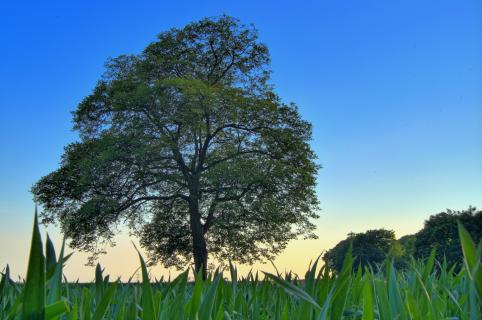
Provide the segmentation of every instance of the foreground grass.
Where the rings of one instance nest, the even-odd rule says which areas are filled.
[[[481,319],[482,276],[481,257],[481,244],[477,247],[463,227],[458,226],[465,259],[463,268],[456,272],[455,268],[436,262],[433,255],[425,262],[415,262],[406,270],[398,272],[388,260],[380,270],[367,269],[352,272],[352,256],[348,253],[341,272],[337,276],[325,266],[318,268],[318,260],[308,267],[303,282],[289,273],[284,275],[262,274],[250,274],[242,279],[238,277],[236,268],[231,264],[228,273],[230,281],[225,280],[222,272],[216,271],[205,280],[198,275],[193,283],[188,282],[188,270],[170,282],[151,282],[143,258],[139,254],[143,283],[121,283],[103,275],[101,267],[97,265],[94,284],[75,284],[62,282],[62,268],[70,256],[64,256],[63,245],[58,258],[50,240],[47,236],[45,256],[36,218],[35,218],[26,283],[15,283],[10,278],[8,266],[4,271],[0,283],[0,319],[73,319],[89,320],[112,319],[331,319],[458,319],[476,320]]]

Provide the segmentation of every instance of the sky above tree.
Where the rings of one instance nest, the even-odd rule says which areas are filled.
[[[24,274],[34,205],[29,190],[35,181],[57,167],[63,146],[77,138],[72,130],[71,113],[83,97],[89,94],[104,70],[103,64],[109,57],[140,52],[159,32],[210,16],[229,14],[258,27],[261,40],[269,47],[272,59],[273,79],[277,92],[285,102],[295,101],[299,106],[301,115],[313,124],[313,147],[323,168],[319,172],[317,191],[322,210],[317,221],[319,240],[294,241],[276,262],[280,269],[304,270],[311,259],[346,237],[347,233],[379,228],[394,229],[398,237],[419,230],[428,216],[449,208],[462,210],[471,205],[482,206],[482,6],[481,1],[409,1],[399,2],[361,1],[336,2],[320,1],[241,1],[103,2],[85,1],[76,3],[58,2],[42,3],[26,2],[3,4],[0,13],[2,48],[0,52],[0,143],[0,269],[8,262],[16,273]],[[119,245],[101,260],[110,274],[128,277],[136,267],[135,253],[125,233],[117,238]],[[71,278],[91,279],[93,270],[82,266],[86,256],[76,254],[66,271]],[[121,257],[132,257],[132,264],[117,265]],[[58,229],[50,227],[49,231],[59,241]],[[159,274],[168,272],[160,268],[154,270]]]

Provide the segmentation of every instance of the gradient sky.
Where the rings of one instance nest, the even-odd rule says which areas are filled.
[[[139,52],[161,31],[209,16],[227,13],[259,28],[261,40],[269,46],[272,57],[273,80],[276,90],[286,102],[294,101],[299,105],[302,116],[314,124],[313,146],[323,167],[319,174],[317,189],[322,209],[317,223],[319,240],[293,241],[276,262],[278,268],[302,273],[311,259],[346,237],[347,233],[382,227],[395,230],[397,237],[419,230],[428,216],[449,208],[464,209],[471,205],[482,207],[482,1],[217,1],[58,1],[5,1],[0,6],[0,235],[0,270],[9,262],[15,275],[25,275],[34,206],[29,189],[34,182],[57,167],[64,146],[77,138],[71,130],[71,113],[82,98],[90,93],[103,71],[103,65],[108,57]],[[101,262],[112,276],[128,277],[139,264],[126,232],[117,237],[118,245],[101,258]],[[94,269],[83,266],[87,256],[77,252],[65,268],[68,279],[92,280]],[[49,226],[48,230],[58,244],[61,236],[58,229]],[[157,266],[152,271],[156,277],[169,271]],[[273,270],[270,265],[257,266],[264,270]]]

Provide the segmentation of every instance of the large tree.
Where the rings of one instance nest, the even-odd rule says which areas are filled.
[[[311,124],[301,119],[295,104],[285,104],[274,92],[270,82],[269,55],[267,47],[258,41],[257,31],[230,17],[224,16],[214,19],[206,19],[164,32],[139,55],[125,55],[109,60],[106,72],[91,94],[81,102],[74,113],[74,129],[79,132],[80,140],[67,146],[62,157],[60,168],[44,177],[33,186],[34,197],[43,207],[42,219],[45,223],[58,222],[72,247],[91,252],[95,257],[101,250],[100,242],[110,242],[120,224],[125,223],[148,252],[153,262],[160,262],[167,266],[183,267],[193,259],[196,269],[206,273],[208,253],[221,261],[228,259],[244,263],[273,257],[285,248],[288,241],[299,236],[314,237],[312,218],[316,218],[317,202],[314,189],[317,166],[314,153],[308,143],[311,138]]]

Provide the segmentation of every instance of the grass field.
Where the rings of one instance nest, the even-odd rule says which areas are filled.
[[[69,283],[63,282],[62,268],[70,256],[64,256],[64,247],[57,256],[51,241],[47,237],[45,253],[35,217],[26,283],[17,283],[11,280],[8,267],[4,269],[0,283],[0,319],[187,319],[402,319],[459,319],[476,320],[481,318],[482,277],[481,256],[481,246],[476,247],[473,241],[463,227],[458,227],[465,259],[463,268],[459,271],[435,260],[433,255],[424,262],[415,262],[406,270],[398,272],[388,260],[381,268],[352,271],[352,256],[347,254],[342,272],[336,275],[316,261],[310,265],[302,281],[292,274],[277,275],[265,273],[250,274],[246,277],[238,277],[236,269],[232,264],[226,273],[215,271],[205,281],[198,275],[193,283],[188,281],[189,269],[169,282],[150,280],[143,258],[139,255],[142,274],[142,283],[121,283],[103,275],[100,265],[96,268],[95,281],[89,284]]]

